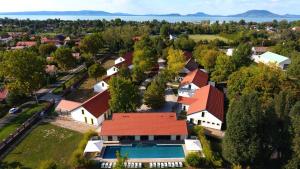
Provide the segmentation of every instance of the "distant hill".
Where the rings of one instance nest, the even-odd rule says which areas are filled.
[[[250,10],[248,11],[240,14],[232,15],[228,16],[231,17],[246,17],[250,18],[265,17],[283,17],[283,16],[276,14],[266,10]]]
[[[220,15],[210,15],[202,12],[198,12],[193,14],[182,15],[177,13],[165,14],[149,14],[141,15],[125,13],[113,13],[102,11],[83,10],[81,11],[42,11],[22,12],[0,12],[0,15],[67,15],[82,16],[86,15],[95,16],[185,16],[190,17],[188,16],[207,17],[220,17],[222,16]],[[266,10],[249,10],[249,11],[239,14],[223,16],[222,17],[230,17],[251,18],[261,18],[265,17],[272,18],[299,18],[300,16],[300,15],[296,15],[290,14],[282,15],[276,14]]]

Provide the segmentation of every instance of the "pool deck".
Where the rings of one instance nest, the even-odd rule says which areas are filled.
[[[128,158],[127,162],[137,162],[142,163],[159,162],[183,162],[186,160],[183,158]],[[99,156],[95,157],[93,160],[99,161],[102,162],[115,162],[118,160],[116,159],[104,159],[102,158],[104,154],[105,148],[107,146],[126,146],[134,144],[135,143],[129,144],[122,144],[114,142],[110,142],[112,143],[105,143],[103,148]],[[172,143],[174,144],[163,144],[155,143],[158,145],[181,145],[183,149],[185,157],[188,153],[184,145],[185,144]]]

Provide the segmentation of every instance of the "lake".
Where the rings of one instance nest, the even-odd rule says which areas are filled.
[[[230,17],[208,17],[186,16],[94,16],[82,15],[78,16],[70,15],[0,15],[0,18],[4,18],[21,19],[42,20],[51,19],[72,20],[96,20],[101,19],[110,20],[114,19],[119,18],[126,21],[151,21],[155,19],[159,21],[165,20],[172,23],[185,21],[186,22],[198,22],[205,21],[209,20],[213,22],[218,21],[223,22],[223,21],[227,22],[232,21],[239,21],[243,19],[248,22],[250,21],[259,22],[264,22],[273,21],[274,19],[279,20],[286,20],[291,21],[300,20],[300,18],[270,18],[266,17],[262,18],[252,18]]]

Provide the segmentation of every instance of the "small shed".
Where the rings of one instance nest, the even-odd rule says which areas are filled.
[[[92,140],[88,141],[88,142],[85,148],[84,153],[100,153],[103,147],[103,140]]]
[[[192,152],[197,152],[202,151],[202,146],[199,140],[195,139],[185,139],[185,147],[187,151]]]

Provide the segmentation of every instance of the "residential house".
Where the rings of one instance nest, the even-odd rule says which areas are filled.
[[[202,71],[202,70],[197,69],[192,72],[188,73],[183,79],[180,84],[180,86],[178,90],[178,95],[180,96],[187,97],[191,97],[193,96],[195,91],[200,88],[208,84],[208,80],[209,78],[208,74]]]
[[[181,81],[187,74],[199,68],[199,65],[198,64],[192,56],[192,52],[189,52],[185,51],[184,54],[185,60],[186,60],[184,68],[180,71],[179,76],[177,79],[177,80]]]
[[[19,41],[18,43],[17,41],[16,47],[25,47],[23,48],[29,47],[33,47],[37,45],[38,44],[34,41]]]
[[[210,85],[209,85],[202,87],[196,91],[194,96],[190,98],[186,97],[181,97],[183,96],[178,97],[178,103],[180,103],[180,109],[187,112],[187,120],[191,123],[196,125],[200,125],[206,127],[221,130],[222,125],[224,120],[224,94],[216,88]]]
[[[108,69],[107,72],[107,76],[110,76],[118,72],[121,67],[124,66],[130,68],[128,69],[132,69],[133,67],[133,63],[132,65],[133,59],[133,53],[131,52],[126,53],[123,57],[116,58],[118,59],[115,60],[115,65]]]
[[[300,32],[300,27],[293,27],[292,30],[298,32]]]
[[[57,113],[58,112],[70,114],[71,118],[77,121],[92,125],[98,126],[102,124],[104,120],[110,116],[111,116],[111,113],[109,109],[109,103],[110,95],[107,89],[105,92],[99,93],[83,103],[72,102],[64,100],[61,101],[56,108]]]
[[[289,59],[289,58],[275,53],[269,52],[265,52],[264,54],[260,55],[253,55],[252,58],[256,63],[263,63],[267,65],[275,65],[279,67],[283,70],[286,70],[289,64],[291,64],[291,59]]]
[[[112,119],[112,120],[104,120],[99,136],[105,141],[155,141],[159,140],[178,141],[182,141],[187,138],[188,134],[186,120],[177,120],[176,113],[171,112],[157,113],[152,113],[146,112],[148,113],[114,113]]]
[[[253,55],[260,55],[268,51],[269,48],[267,47],[252,47],[252,51]]]

